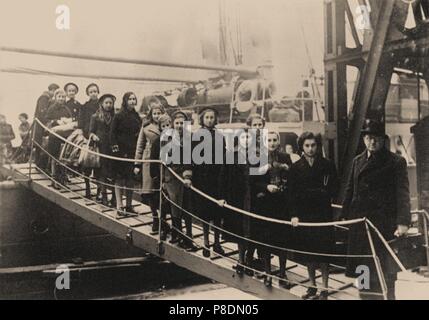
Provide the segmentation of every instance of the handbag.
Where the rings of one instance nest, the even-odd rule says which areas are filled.
[[[88,142],[82,149],[79,158],[79,165],[84,168],[93,169],[99,168],[101,167],[100,160],[99,149],[96,143],[90,138]]]
[[[394,252],[405,267],[407,269],[412,269],[423,266],[427,264],[426,250],[425,246],[424,235],[420,234],[410,235],[403,237],[401,237],[388,242]],[[397,268],[396,264],[393,265]]]

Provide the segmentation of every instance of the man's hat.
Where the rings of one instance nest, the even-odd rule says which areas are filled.
[[[380,122],[367,119],[365,122],[361,132],[363,135],[368,134],[374,135],[377,136],[385,136],[385,131],[384,126]]]
[[[79,87],[74,83],[72,82],[67,83],[64,87],[64,91],[67,91],[68,86],[73,86],[75,87],[77,92],[79,91]]]

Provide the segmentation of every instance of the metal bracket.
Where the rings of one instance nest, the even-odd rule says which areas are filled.
[[[132,235],[133,230],[131,229],[129,229],[126,235],[126,238],[125,239],[128,245],[132,245],[133,243],[133,233]]]

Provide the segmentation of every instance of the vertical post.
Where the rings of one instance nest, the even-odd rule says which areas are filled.
[[[31,140],[30,147],[29,166],[29,178],[31,181],[32,171],[32,164],[34,160],[33,157],[34,142],[35,132],[37,130],[35,130],[37,123],[37,118],[33,120],[33,121],[30,138]]]
[[[365,225],[370,246],[375,265],[380,284],[384,300],[387,300],[387,286],[385,280],[385,279],[378,256],[376,254],[375,248],[371,234],[368,225],[368,224],[365,220]]]
[[[160,175],[159,196],[159,208],[158,217],[159,221],[158,232],[158,250],[159,254],[163,254],[163,244],[162,246],[163,241],[162,230],[164,229],[163,226],[164,222],[162,218],[163,218],[162,211],[162,188],[164,172],[164,166],[162,162],[159,163],[160,167]]]
[[[423,220],[424,224],[423,227],[425,243],[426,250],[427,268],[428,273],[429,271],[429,237],[428,233],[429,215],[426,211],[423,211]]]
[[[421,85],[421,81],[420,72],[417,72],[417,98],[418,116],[418,121],[422,120],[421,119]]]

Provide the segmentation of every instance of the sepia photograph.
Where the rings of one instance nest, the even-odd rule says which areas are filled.
[[[161,303],[162,313],[173,318],[253,317],[265,313],[264,300],[429,300],[429,0],[121,0],[0,0],[0,300],[145,300],[144,304]]]

